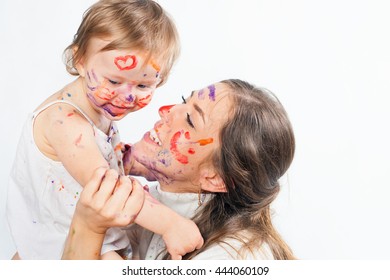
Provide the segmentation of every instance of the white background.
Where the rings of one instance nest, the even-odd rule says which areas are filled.
[[[119,123],[123,141],[134,142],[151,128],[158,116],[157,109],[160,105],[181,102],[181,96],[225,78],[239,78],[270,89],[279,97],[288,112],[295,130],[297,145],[294,162],[283,182],[283,190],[274,205],[275,224],[300,259],[388,259],[390,230],[389,220],[390,208],[389,158],[390,82],[390,2],[377,0],[365,1],[330,0],[326,1],[260,0],[223,1],[219,0],[160,0],[159,2],[174,18],[181,36],[182,54],[167,84],[158,90],[152,103],[144,109],[127,117]],[[0,119],[2,127],[0,177],[0,259],[10,259],[15,249],[4,219],[7,182],[21,129],[28,112],[32,111],[48,96],[58,90],[73,79],[65,70],[62,60],[62,52],[71,41],[81,20],[82,12],[95,1],[85,0],[50,1],[0,0],[0,95],[1,104]]]

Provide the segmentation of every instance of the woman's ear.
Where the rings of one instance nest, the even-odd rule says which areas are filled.
[[[200,182],[202,190],[213,193],[223,192],[227,192],[226,186],[224,182],[218,173],[215,172],[213,168],[206,168],[200,171],[201,175]]]

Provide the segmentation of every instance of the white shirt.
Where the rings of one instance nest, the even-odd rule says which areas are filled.
[[[233,260],[244,259],[248,260],[255,259],[263,259],[265,260],[274,259],[268,244],[263,244],[260,249],[252,253],[247,251],[244,256],[240,256],[237,252],[242,247],[242,243],[236,239],[228,238],[224,240],[227,244],[222,243],[216,244],[194,257],[193,260]],[[165,249],[165,244],[161,236],[135,225],[134,227],[128,230],[128,235],[132,243],[135,257],[148,260],[161,259],[165,253],[160,254],[161,251]],[[161,190],[159,185],[149,187],[150,194],[162,203],[184,217],[191,219],[199,208],[198,203],[198,194],[192,193],[175,193],[165,192]],[[202,194],[204,202],[212,198],[213,194]]]
[[[71,222],[82,188],[74,178],[70,175],[61,162],[52,160],[40,152],[34,140],[33,133],[33,127],[35,119],[43,110],[56,103],[66,103],[76,108],[91,124],[94,130],[96,142],[102,154],[111,167],[123,173],[122,157],[119,150],[115,151],[115,147],[120,141],[118,131],[114,122],[108,136],[96,127],[90,119],[76,105],[64,100],[59,100],[49,104],[43,108],[29,116],[22,131],[10,177],[8,189],[7,208],[7,218],[11,234],[15,243],[19,256],[23,259],[61,259],[64,245],[70,226]],[[116,228],[108,230],[101,253],[126,248],[129,243],[127,236],[124,231]]]

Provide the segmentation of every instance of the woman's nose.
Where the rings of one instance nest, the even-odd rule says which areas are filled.
[[[162,118],[163,117],[169,113],[170,113],[171,108],[175,105],[166,105],[159,108],[159,114]]]

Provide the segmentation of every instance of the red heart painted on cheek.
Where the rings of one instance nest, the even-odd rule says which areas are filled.
[[[136,67],[137,65],[137,61],[136,56],[132,55],[127,55],[125,56],[120,56],[115,58],[114,62],[116,66],[117,66],[119,70],[130,70]]]

